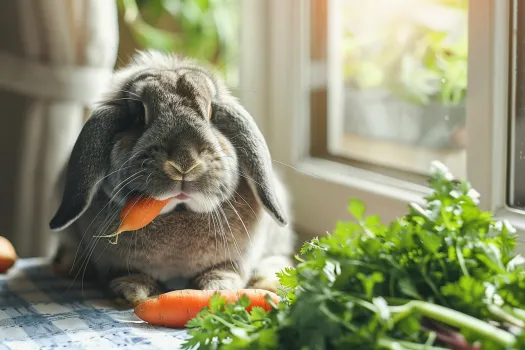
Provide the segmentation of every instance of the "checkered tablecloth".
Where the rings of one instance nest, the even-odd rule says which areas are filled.
[[[97,289],[80,281],[73,283],[69,280],[60,279],[54,276],[46,259],[18,260],[13,269],[6,275],[0,275],[0,350],[67,349],[113,349],[117,348],[148,349],[178,349],[187,335],[184,330],[179,330],[153,327],[140,321],[131,310],[119,310]]]

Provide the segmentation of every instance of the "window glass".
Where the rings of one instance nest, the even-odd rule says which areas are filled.
[[[439,160],[448,166],[455,175],[464,178],[466,170],[466,118],[465,101],[467,90],[467,18],[468,2],[464,0],[347,0],[339,1],[313,0],[311,10],[311,131],[311,153],[315,156],[329,157],[354,163],[362,167],[374,167],[387,171],[426,175],[431,160]]]

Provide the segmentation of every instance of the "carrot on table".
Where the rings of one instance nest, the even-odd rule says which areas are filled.
[[[208,306],[212,296],[217,292],[228,302],[235,302],[244,294],[250,301],[250,305],[246,308],[249,312],[253,307],[258,306],[268,311],[272,308],[266,299],[266,295],[269,295],[276,304],[280,301],[275,293],[260,289],[208,290],[200,290],[187,289],[169,292],[162,294],[155,298],[147,300],[136,306],[134,310],[136,315],[142,320],[153,325],[174,328],[184,328],[187,322],[194,318],[203,308]]]
[[[17,254],[14,247],[8,239],[0,235],[0,273],[4,273],[8,271],[15,263],[17,259]]]
[[[116,244],[118,241],[118,235],[123,232],[137,230],[144,227],[156,218],[169,201],[169,199],[163,200],[157,200],[153,198],[145,197],[132,197],[126,204],[120,214],[120,225],[116,232],[108,235],[97,236],[101,238],[106,238],[115,237],[115,240],[111,243]]]

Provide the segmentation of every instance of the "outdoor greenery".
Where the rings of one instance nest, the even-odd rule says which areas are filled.
[[[344,72],[347,86],[361,90],[372,89],[386,89],[392,94],[412,103],[427,104],[431,102],[437,102],[447,105],[457,105],[464,101],[467,88],[467,18],[468,0],[445,0],[395,1],[387,4],[384,0],[369,0],[365,6],[374,11],[374,16],[367,16],[362,1],[345,1]],[[386,11],[375,11],[384,7]]]
[[[117,0],[119,9],[123,15],[124,22],[131,30],[134,39],[142,50],[150,48],[168,52],[174,52],[213,64],[220,72],[228,74],[235,63],[237,57],[238,31],[238,0]]]

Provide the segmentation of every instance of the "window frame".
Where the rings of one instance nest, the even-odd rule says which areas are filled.
[[[512,17],[516,4],[515,0],[509,1],[483,0],[471,2],[469,10],[469,68],[467,110],[467,130],[469,135],[476,135],[476,138],[469,137],[467,152],[467,172],[469,180],[482,195],[481,207],[485,210],[493,211],[498,219],[507,220],[520,232],[519,240],[522,245],[525,241],[525,213],[507,206],[508,176],[509,157],[513,156],[512,139],[512,130],[515,118],[514,102],[515,82],[515,75],[511,74],[514,69],[516,50],[516,38],[515,21]]]
[[[427,187],[340,162],[310,156],[310,105],[304,101],[310,101],[309,74],[315,74],[315,70],[309,71],[309,48],[310,0],[244,0],[242,4],[243,32],[241,38],[240,80],[241,88],[240,98],[254,116],[265,136],[274,160],[274,168],[282,173],[292,196],[294,215],[294,224],[302,239],[308,239],[332,230],[337,220],[349,218],[346,208],[349,198],[354,197],[364,200],[370,213],[378,214],[385,223],[406,213],[409,202],[423,203],[423,197],[430,192]],[[506,219],[520,231],[519,248],[525,251],[525,215],[506,206],[509,121],[513,120],[513,113],[508,96],[513,86],[509,74],[513,40],[509,40],[512,31],[509,11],[514,2],[493,0],[477,0],[469,2],[469,56],[468,97],[466,102],[468,143],[467,148],[467,178],[481,194],[481,207],[496,213],[498,219]],[[328,0],[333,9],[341,0]],[[258,94],[253,95],[254,87]]]

